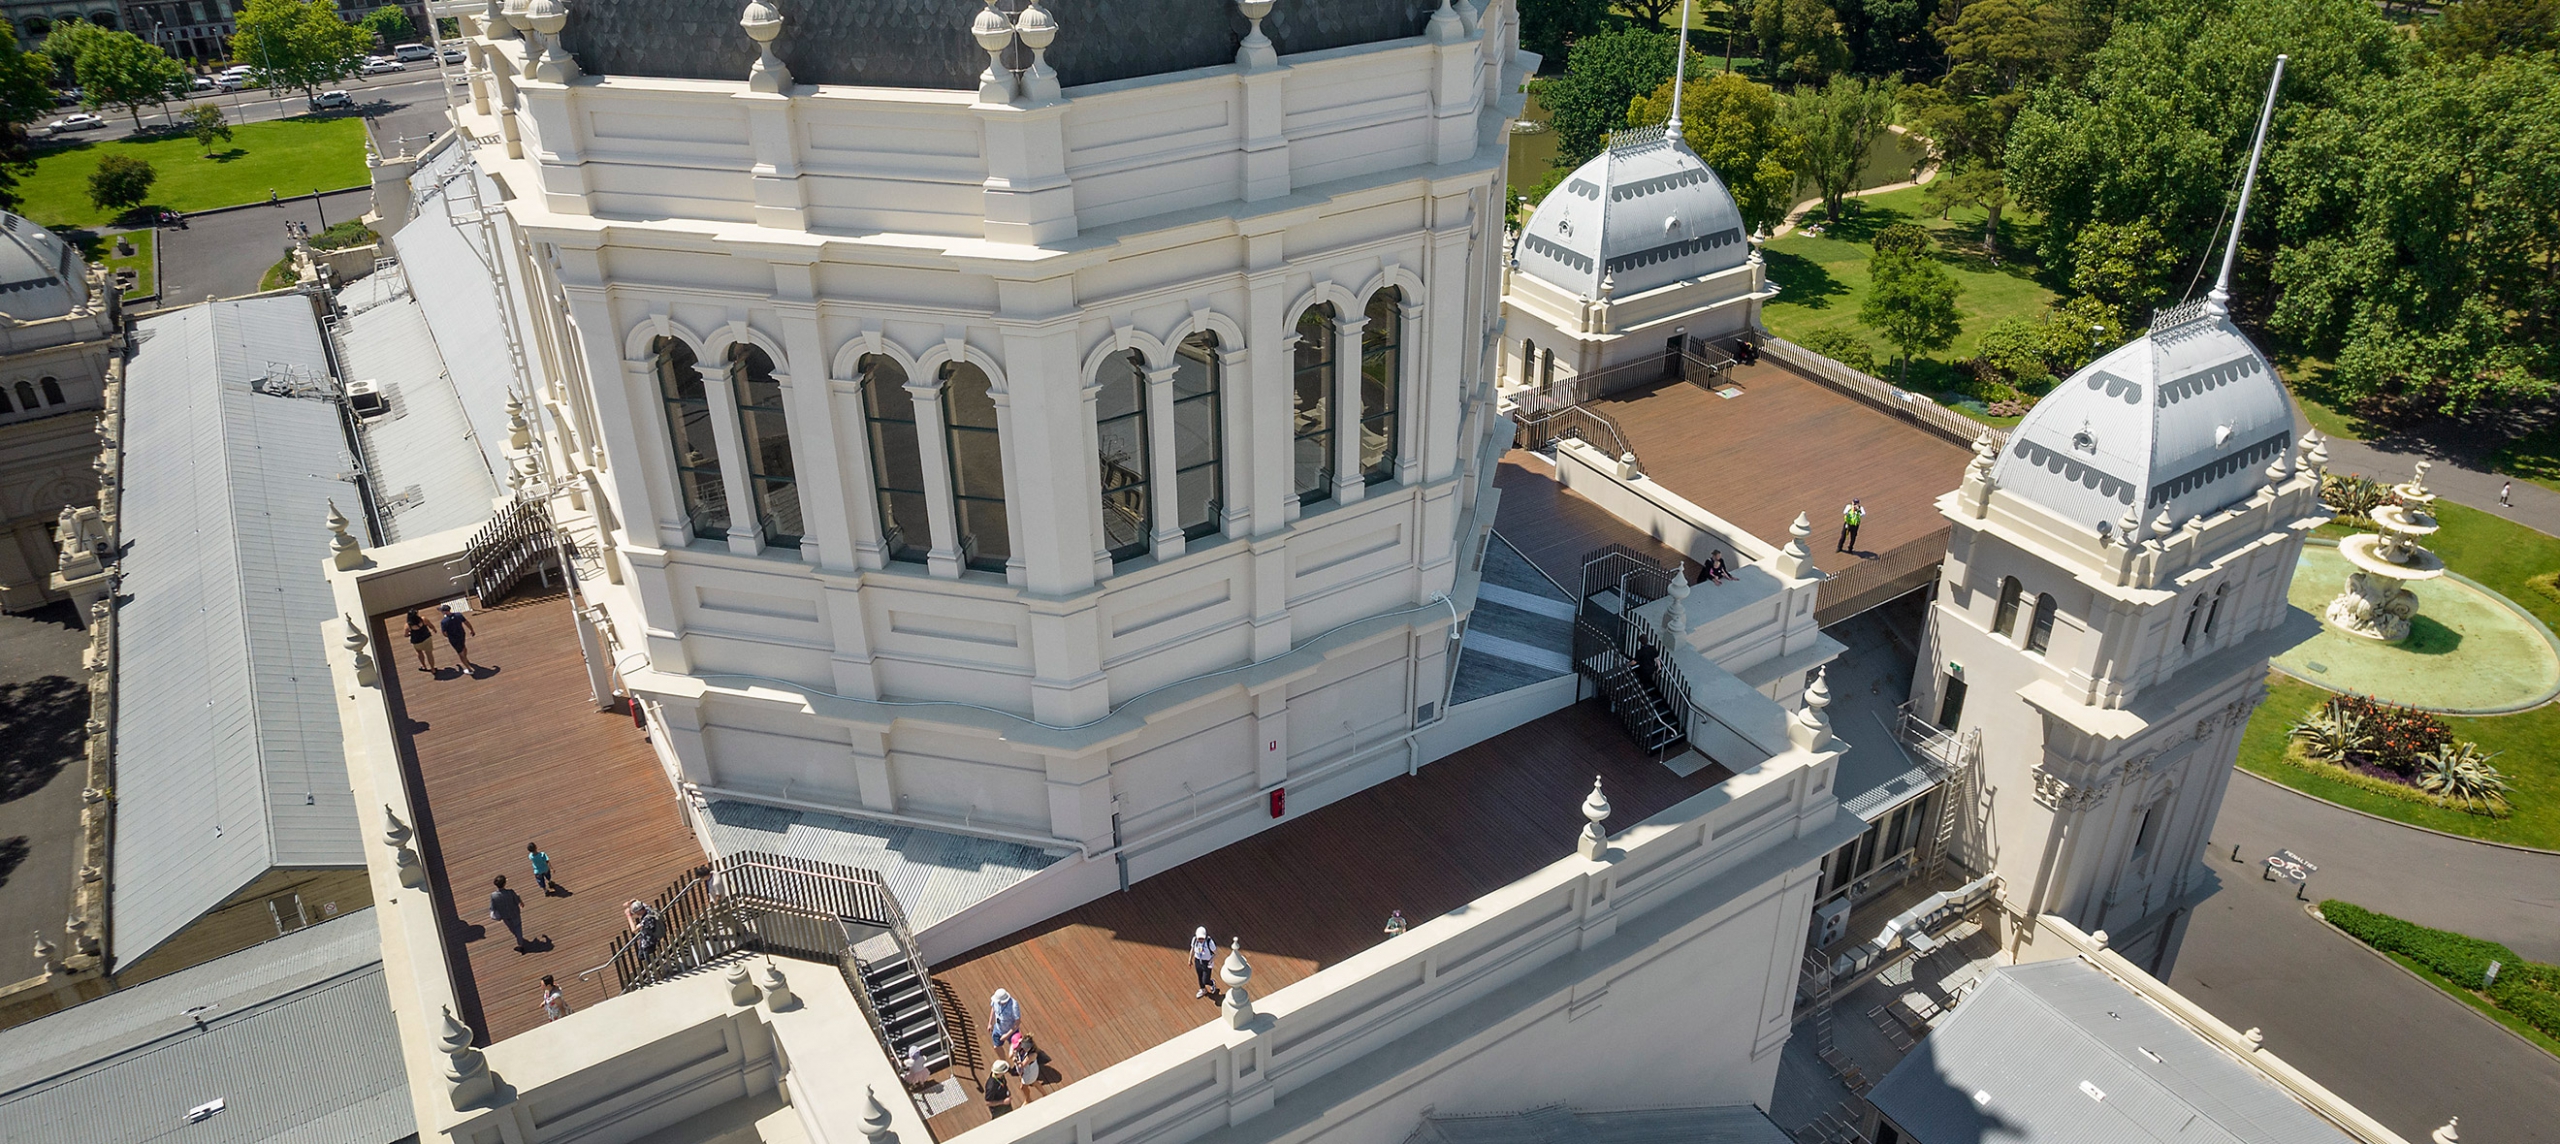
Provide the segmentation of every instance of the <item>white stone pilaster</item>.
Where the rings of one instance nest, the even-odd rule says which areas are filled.
[[[913,402],[918,446],[924,480],[931,542],[926,561],[931,576],[956,579],[963,568],[957,543],[956,506],[952,498],[952,460],[947,454],[941,380],[930,376],[912,378],[905,387]]]
[[[1172,365],[1150,366],[1144,372],[1144,394],[1149,432],[1149,504],[1153,528],[1151,547],[1153,556],[1160,561],[1178,558],[1185,550],[1177,493],[1176,451],[1172,385],[1176,371]]]
[[[1355,504],[1364,498],[1366,486],[1360,463],[1362,402],[1361,371],[1362,365],[1361,342],[1367,321],[1364,315],[1338,315],[1335,325],[1334,390],[1331,412],[1334,426],[1334,498],[1338,504]]]

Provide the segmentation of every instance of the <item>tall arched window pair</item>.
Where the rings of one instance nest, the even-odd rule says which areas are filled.
[[[1395,288],[1381,288],[1368,301],[1360,330],[1360,362],[1356,393],[1337,393],[1339,334],[1337,310],[1329,303],[1310,307],[1298,320],[1293,377],[1294,463],[1295,489],[1300,505],[1318,503],[1333,496],[1339,459],[1336,434],[1344,429],[1335,401],[1357,397],[1356,407],[1344,400],[1357,431],[1356,467],[1364,482],[1371,485],[1395,478],[1399,382],[1401,374],[1402,292]]]
[[[738,418],[740,453],[747,471],[748,506],[766,545],[796,547],[807,531],[798,494],[781,387],[771,358],[759,347],[735,343],[727,350],[723,374],[728,400]],[[703,539],[726,539],[733,519],[711,392],[694,351],[679,339],[659,337],[653,345],[655,368],[673,445],[678,485],[692,534]]]
[[[1004,572],[1011,555],[999,422],[991,379],[977,364],[961,361],[945,363],[938,370],[943,453],[956,547],[962,565],[972,570]],[[891,560],[925,563],[933,546],[930,500],[915,397],[904,369],[886,354],[865,355],[859,365],[873,478],[884,550]]]
[[[1218,532],[1222,522],[1222,367],[1217,336],[1202,332],[1178,344],[1170,369],[1150,371],[1142,354],[1132,351],[1107,358],[1100,371],[1096,415],[1103,545],[1115,563],[1149,553],[1159,532],[1178,531],[1187,541]]]
[[[17,411],[31,411],[39,407],[38,388],[40,384],[43,405],[60,405],[65,403],[65,398],[57,380],[50,376],[44,376],[36,385],[22,380],[15,383],[14,390],[17,397]],[[0,413],[11,412],[6,389],[0,389]]]
[[[2040,593],[2037,597],[2024,644],[2025,650],[2042,654],[2048,649],[2058,610],[2057,602],[2052,595]],[[2012,576],[2002,580],[1993,627],[1994,633],[2003,637],[2010,637],[2021,607],[2023,591],[2021,582]]]

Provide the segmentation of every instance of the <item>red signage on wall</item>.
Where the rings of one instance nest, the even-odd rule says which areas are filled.
[[[1270,816],[1275,819],[1283,817],[1285,808],[1285,788],[1274,788],[1269,793],[1269,808]]]

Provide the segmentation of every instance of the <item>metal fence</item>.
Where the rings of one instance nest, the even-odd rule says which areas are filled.
[[[1564,439],[1577,439],[1604,451],[1614,460],[1632,452],[1620,427],[1607,415],[1583,405],[1575,405],[1520,416],[1515,423],[1515,447],[1541,451]]]
[[[2005,433],[1943,406],[1924,395],[1904,390],[1821,354],[1781,338],[1769,337],[1761,345],[1761,352],[1776,363],[1895,416],[1936,433],[1956,443],[1969,446],[1981,433],[1990,432],[1996,442],[2005,441]]]

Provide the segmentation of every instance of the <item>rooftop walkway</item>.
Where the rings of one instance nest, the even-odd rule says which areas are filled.
[[[1916,586],[1942,556],[1948,527],[1935,511],[1935,498],[1957,487],[1972,456],[1968,448],[1765,359],[1732,368],[1729,381],[1743,393],[1728,399],[1693,384],[1673,382],[1588,403],[1617,422],[1650,478],[1771,545],[1784,545],[1794,516],[1805,512],[1815,528],[1810,543],[1817,566],[1835,575],[1821,592],[1822,622],[1831,623]],[[1838,553],[1841,509],[1856,497],[1868,513],[1853,556]]]
[[[1615,810],[1609,826],[1622,830],[1731,776],[1716,765],[1682,779],[1632,743],[1601,704],[1586,701],[1234,844],[948,961],[934,974],[961,1002],[954,1036],[985,1051],[985,1009],[995,988],[1009,989],[1022,1003],[1023,1022],[1069,1084],[1219,1016],[1215,1001],[1200,998],[1186,949],[1195,926],[1207,926],[1222,944],[1240,934],[1253,969],[1252,993],[1263,997],[1387,939],[1380,928],[1392,909],[1417,926],[1570,854],[1581,823],[1577,809],[1597,773]],[[962,1072],[969,1099],[928,1122],[944,1140],[988,1118],[975,1088],[984,1075]]]
[[[573,1008],[594,1004],[609,995],[611,970],[583,982],[577,974],[601,964],[624,931],[623,902],[652,898],[706,859],[685,822],[658,758],[627,713],[599,712],[593,703],[565,595],[520,599],[471,616],[478,634],[468,643],[481,675],[463,678],[449,646],[435,640],[440,671],[423,672],[399,630],[400,613],[375,618],[386,696],[398,734],[424,861],[438,895],[462,1018],[491,1044],[540,1024],[539,978],[554,974]],[[506,928],[488,917],[487,894],[497,874],[521,894],[529,951],[516,953]],[[524,848],[529,841],[543,846],[564,889],[546,897],[534,884]],[[366,821],[368,833],[379,830],[378,812]]]

